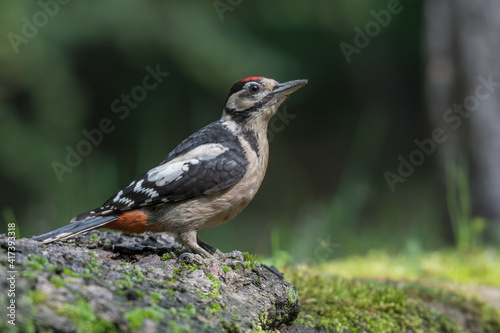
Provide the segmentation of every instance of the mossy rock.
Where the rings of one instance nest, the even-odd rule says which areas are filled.
[[[348,278],[322,273],[317,268],[296,266],[292,269],[285,269],[285,276],[296,285],[301,301],[302,311],[296,321],[290,326],[279,331],[284,332],[390,332],[487,332],[496,333],[500,332],[500,312],[474,296],[466,295],[452,287],[436,286],[426,284],[397,282],[393,280],[383,280]]]
[[[258,263],[253,256],[245,254],[243,262],[229,258],[205,259],[192,255],[179,259],[179,244],[170,236],[163,234],[128,235],[110,232],[95,232],[45,246],[30,239],[18,239],[15,244],[16,294],[16,326],[10,325],[5,319],[0,322],[0,332],[218,332],[250,332],[276,328],[295,319],[299,311],[297,292],[292,284],[284,280],[282,274],[275,269]],[[0,307],[6,307],[9,301],[7,297],[7,237],[0,235],[0,278],[5,296],[0,299]]]

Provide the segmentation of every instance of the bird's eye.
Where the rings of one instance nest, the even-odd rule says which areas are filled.
[[[260,91],[260,87],[258,85],[254,84],[253,84],[249,86],[249,89],[250,93],[255,94],[259,92]]]

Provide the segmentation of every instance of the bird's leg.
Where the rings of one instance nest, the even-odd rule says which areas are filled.
[[[196,229],[191,231],[185,232],[178,235],[179,240],[185,245],[191,248],[195,252],[200,255],[204,258],[214,258],[214,255],[223,258],[235,258],[240,260],[234,261],[234,264],[238,264],[242,267],[244,267],[243,261],[244,257],[240,251],[233,251],[226,254],[221,252],[216,248],[201,240],[198,236]],[[184,259],[187,257],[194,256],[190,253],[183,253],[178,259]]]
[[[208,252],[213,255],[214,254],[218,251],[220,252],[218,249],[214,247],[200,239],[198,235],[197,236],[197,241],[198,245],[204,249]]]
[[[239,251],[236,250],[228,253],[222,253],[221,251],[207,243],[202,240],[197,235],[197,239],[198,245],[213,255],[216,255],[220,257],[241,259],[239,260],[241,261],[245,260],[244,259],[243,254]]]
[[[198,244],[197,239],[197,231],[195,230],[190,230],[192,231],[185,232],[178,235],[179,240],[185,245],[189,247],[195,252],[205,258],[212,258],[213,256]]]

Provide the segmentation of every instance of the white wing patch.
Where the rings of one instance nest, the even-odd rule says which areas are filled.
[[[229,150],[229,148],[221,144],[210,143],[212,144],[207,144],[201,145],[189,151],[185,154],[177,157],[168,162],[167,164],[171,163],[180,162],[192,162],[189,160],[196,160],[200,161],[213,159]]]
[[[144,179],[141,179],[140,181],[136,183],[134,188],[133,191],[137,193],[143,193],[147,194],[150,198],[154,198],[159,196],[159,194],[156,190],[152,188],[148,188],[142,187],[142,183],[144,182]]]
[[[197,147],[183,155],[179,156],[164,164],[150,170],[147,174],[147,178],[149,182],[155,182],[155,186],[163,186],[168,183],[181,179],[184,173],[189,170],[190,165],[195,165],[200,163],[200,161],[213,159],[230,149],[220,144],[205,144]]]
[[[122,197],[123,193],[123,190],[121,190],[115,197],[113,200],[113,202],[115,202],[120,203],[125,205],[130,206],[133,204],[134,204],[134,200],[132,200],[126,197]]]
[[[170,162],[154,168],[147,173],[148,181],[151,182],[155,182],[155,186],[163,186],[167,183],[180,179],[185,171],[183,171],[183,167],[185,162],[181,162],[173,163]]]

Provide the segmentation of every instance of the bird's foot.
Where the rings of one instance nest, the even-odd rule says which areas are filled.
[[[203,263],[205,258],[202,255],[194,253],[189,252],[185,252],[181,254],[180,254],[178,258],[181,262],[182,261],[190,263],[195,263],[199,265]]]
[[[230,266],[235,269],[239,266],[240,267],[244,270],[245,269],[244,258],[242,252],[235,250],[231,252],[227,253],[223,253],[218,250],[217,251],[214,255],[216,255],[219,259],[224,261],[229,260],[229,266]]]
[[[227,253],[223,253],[219,251],[218,252],[218,256],[222,258],[225,258],[232,259],[230,258],[239,259],[239,261],[244,261],[244,257],[242,252],[237,250],[234,250],[234,251]]]
[[[196,253],[186,252],[183,253],[177,258],[181,261],[191,264],[201,265],[204,264],[208,264],[208,262],[214,261],[218,262],[220,266],[224,265],[229,266],[236,270],[239,269],[245,270],[245,266],[244,257],[241,252],[236,250],[228,253],[223,253],[217,249],[213,254],[204,255]]]

